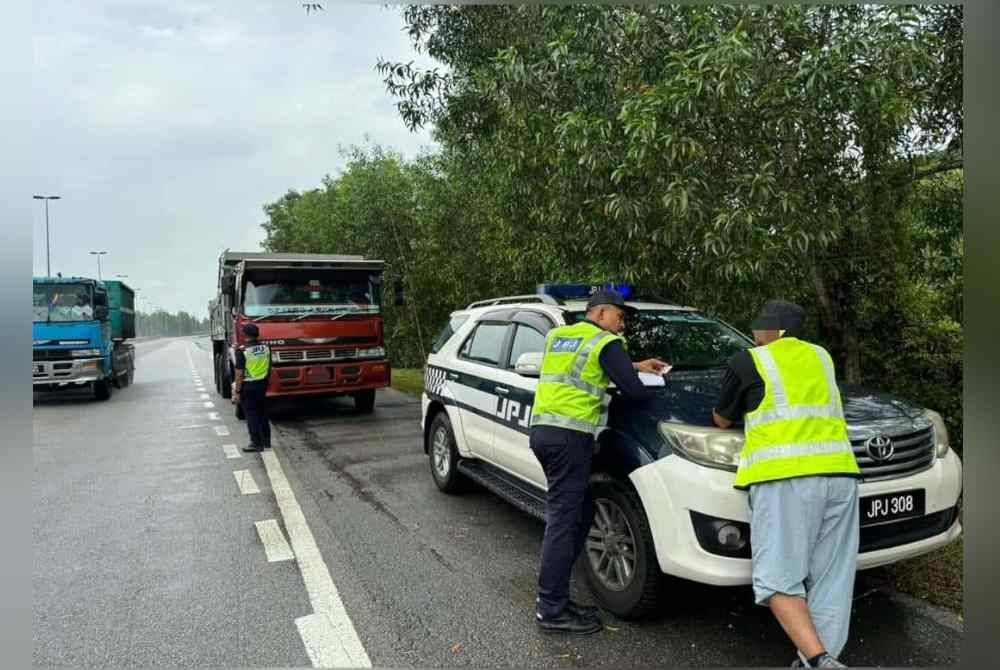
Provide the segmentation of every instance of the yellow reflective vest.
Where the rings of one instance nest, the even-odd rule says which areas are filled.
[[[745,442],[740,457],[734,487],[744,489],[756,483],[812,475],[859,475],[859,469],[848,436],[832,360],[826,349],[791,337],[784,337],[768,345],[749,349],[753,362],[765,385],[765,393],[760,405],[745,416]]]
[[[531,425],[548,425],[596,435],[606,423],[610,397],[607,391],[610,380],[600,364],[599,357],[604,347],[616,340],[624,341],[622,337],[604,330],[589,322],[582,321],[575,324],[554,328],[547,334],[539,381],[535,395]]]
[[[271,353],[268,345],[258,344],[244,347],[243,352],[245,360],[245,371],[244,382],[250,382],[265,380],[269,375],[270,369]]]

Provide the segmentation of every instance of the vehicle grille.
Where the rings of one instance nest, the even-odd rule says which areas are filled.
[[[319,349],[297,350],[277,350],[276,353],[278,363],[303,362],[314,362],[352,359],[357,356],[357,349],[351,348],[342,348],[338,349]]]
[[[893,455],[888,460],[880,461],[873,459],[868,452],[865,443],[868,438],[856,439],[851,442],[862,477],[867,480],[896,478],[905,476],[926,469],[933,464],[936,454],[932,428],[926,428],[913,432],[896,435],[885,435],[892,440],[894,450]]]
[[[37,361],[54,360],[72,360],[73,358],[70,354],[70,350],[64,349],[33,349],[33,360]]]

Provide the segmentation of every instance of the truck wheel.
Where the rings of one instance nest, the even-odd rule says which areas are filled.
[[[657,595],[662,577],[647,519],[638,495],[631,487],[617,480],[592,482],[591,487],[595,510],[594,521],[589,531],[581,559],[588,584],[595,596],[607,610],[624,619],[637,619],[649,612],[656,604]]]
[[[427,450],[432,477],[439,490],[446,493],[455,493],[464,489],[469,481],[456,469],[459,457],[450,421],[445,411],[440,411],[433,419],[427,438]]]
[[[105,379],[94,382],[93,390],[95,399],[104,401],[111,398],[113,386],[110,379]]]
[[[222,390],[221,369],[221,354],[217,353],[213,355],[213,380],[217,393],[221,394]]]
[[[221,377],[221,382],[222,386],[220,390],[222,397],[226,399],[231,398],[232,392],[232,381],[230,377],[228,364],[226,360],[221,360],[221,369],[223,373]]]
[[[354,400],[356,411],[361,414],[368,414],[372,413],[375,404],[376,394],[375,389],[360,391],[354,394]]]

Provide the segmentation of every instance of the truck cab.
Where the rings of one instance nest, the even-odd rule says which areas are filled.
[[[356,256],[309,254],[281,254],[226,251],[220,256],[218,294],[210,303],[216,388],[223,397],[231,397],[237,349],[245,344],[243,325],[253,323],[260,329],[259,341],[271,348],[272,364],[267,391],[267,398],[324,397],[353,396],[357,410],[365,413],[373,411],[376,389],[390,385],[391,371],[385,347],[381,299],[381,274],[385,263]]]
[[[134,375],[134,348],[124,340],[134,336],[134,316],[132,310],[132,290],[120,282],[103,282],[83,277],[34,277],[33,282],[33,390],[38,391],[57,391],[76,388],[90,388],[97,399],[109,399],[114,387],[121,388],[131,383]]]

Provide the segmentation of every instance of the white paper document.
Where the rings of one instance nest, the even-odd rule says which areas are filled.
[[[662,374],[657,374],[642,372],[638,372],[638,376],[645,386],[665,386],[665,381]]]

